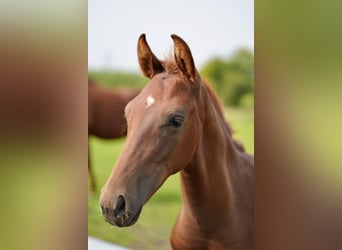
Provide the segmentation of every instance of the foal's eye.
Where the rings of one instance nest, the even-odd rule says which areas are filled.
[[[182,128],[182,127],[184,123],[184,117],[179,115],[174,115],[170,117],[168,121],[168,125],[176,129],[178,129]]]

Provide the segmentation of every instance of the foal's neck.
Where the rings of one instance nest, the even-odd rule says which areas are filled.
[[[238,151],[231,137],[231,132],[223,117],[223,113],[219,106],[218,101],[208,87],[204,86],[202,90],[203,110],[203,131],[197,151],[192,161],[181,173],[183,207],[181,216],[193,224],[197,224],[198,230],[205,234],[214,230],[225,227],[222,231],[227,232],[227,227],[230,223],[233,218],[234,195],[231,179],[232,172],[234,172],[235,162],[237,161]]]
[[[174,249],[253,249],[253,158],[243,152],[242,148],[231,138],[231,131],[224,119],[222,110],[213,92],[204,85],[201,97],[203,101],[202,107],[203,113],[202,120],[203,130],[197,150],[190,164],[180,172],[181,177],[182,197],[183,201],[181,211],[171,237],[171,243]]]

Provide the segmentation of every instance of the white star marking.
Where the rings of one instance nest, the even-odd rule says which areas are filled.
[[[155,99],[150,95],[149,95],[146,100],[146,108],[147,108],[154,104],[155,103]]]

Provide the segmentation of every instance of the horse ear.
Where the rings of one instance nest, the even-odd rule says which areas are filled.
[[[195,82],[197,73],[193,59],[190,49],[186,42],[181,38],[178,36],[172,33],[171,38],[173,39],[174,43],[174,54],[176,62],[179,68],[185,76],[189,81],[194,83]]]
[[[150,79],[155,75],[158,73],[163,72],[164,69],[161,63],[151,50],[146,40],[146,38],[145,34],[143,34],[139,37],[138,42],[138,46],[137,50],[138,54],[138,58],[139,64],[143,74]]]

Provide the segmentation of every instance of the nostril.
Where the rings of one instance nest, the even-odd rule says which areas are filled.
[[[117,201],[116,206],[114,210],[114,215],[117,217],[119,217],[125,214],[126,207],[126,203],[124,197],[121,195],[119,195]]]

